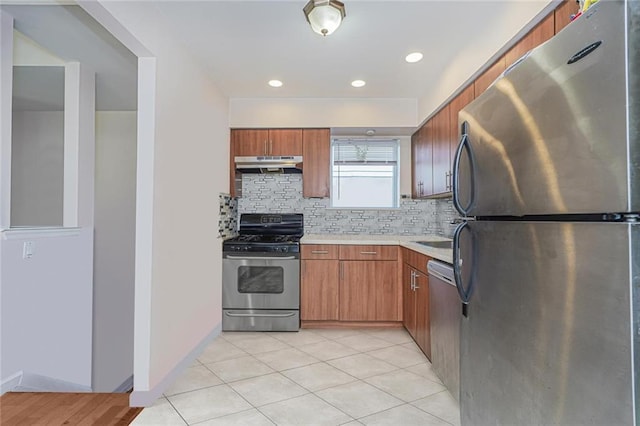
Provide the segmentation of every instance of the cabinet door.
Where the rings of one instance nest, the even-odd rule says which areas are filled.
[[[461,134],[459,122],[459,112],[472,101],[474,100],[474,86],[472,83],[453,99],[449,105],[450,121],[450,164],[450,171],[453,171],[453,163],[456,149],[461,138]],[[452,181],[450,181],[451,185]]]
[[[339,296],[340,300],[340,307],[339,318],[343,321],[372,321],[376,319],[375,309],[376,305],[375,283],[377,278],[376,273],[375,262],[365,261],[340,261],[340,275],[341,275]]]
[[[400,300],[400,284],[398,281],[398,263],[395,261],[377,261],[368,263],[374,263],[375,275],[375,281],[373,282],[375,294],[375,320],[380,321],[401,321]]]
[[[561,4],[556,8],[554,12],[555,30],[555,35],[559,32],[571,22],[571,16],[577,13],[579,8],[578,3],[574,0],[563,0]]]
[[[416,326],[416,313],[415,308],[416,299],[412,284],[413,282],[413,269],[406,262],[403,266],[403,276],[402,280],[403,290],[403,325],[414,339],[417,339]]]
[[[432,139],[433,149],[433,158],[432,165],[433,181],[431,194],[440,194],[450,191],[450,181],[449,177],[450,169],[450,134],[450,118],[449,105],[445,105],[433,118],[433,135]]]
[[[411,197],[414,199],[419,198],[420,188],[419,181],[420,183],[419,168],[419,140],[420,128],[412,135],[411,140],[411,156],[412,186],[412,190]]]
[[[235,156],[260,156],[267,155],[269,132],[267,129],[231,129],[231,139],[233,146],[233,151]]]
[[[302,260],[301,285],[300,316],[302,320],[339,320],[339,276],[338,272],[339,260]]]
[[[505,71],[506,67],[505,62],[505,57],[503,56],[496,61],[493,65],[479,76],[474,82],[474,88],[475,96],[477,97],[481,95],[501,73]]]
[[[304,129],[302,135],[303,175],[303,197],[314,197],[327,198],[330,194],[330,162],[331,152],[330,129]]]
[[[421,198],[426,196],[432,194],[432,170],[433,148],[432,140],[433,136],[433,119],[431,119],[422,126],[418,133],[416,153],[417,161],[413,164],[416,169],[417,189],[417,194],[416,198]]]
[[[507,68],[527,52],[543,43],[552,37],[555,33],[554,22],[554,14],[551,13],[525,36],[513,47],[504,55]]]
[[[415,283],[416,303],[416,341],[427,357],[431,360],[430,318],[429,313],[429,290],[428,275],[421,272],[416,271]]]
[[[302,129],[269,129],[268,134],[268,150],[266,155],[273,156],[299,156],[303,155],[302,140],[303,142],[303,133]]]

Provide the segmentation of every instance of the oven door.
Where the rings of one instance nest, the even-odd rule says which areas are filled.
[[[299,309],[300,285],[300,262],[298,254],[251,253],[233,254],[223,254],[223,309]]]

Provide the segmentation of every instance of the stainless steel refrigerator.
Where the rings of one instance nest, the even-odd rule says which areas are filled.
[[[458,115],[462,136],[454,163],[454,204],[465,220],[454,234],[454,271],[463,309],[460,346],[460,402],[462,425],[640,425],[638,374],[640,347],[640,1],[600,1],[561,32],[517,63]]]

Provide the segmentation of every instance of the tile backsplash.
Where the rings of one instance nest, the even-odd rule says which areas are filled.
[[[237,199],[233,198],[228,194],[219,194],[220,207],[219,220],[219,238],[229,238],[237,235],[237,222],[238,218]]]
[[[335,209],[329,208],[330,199],[308,199],[302,197],[302,176],[293,174],[245,174],[242,180],[242,197],[237,199],[237,209],[234,204],[235,200],[224,194],[220,195],[220,237],[232,236],[236,232],[237,218],[241,213],[304,213],[305,234],[327,234],[414,235],[435,234],[448,237],[452,235],[454,226],[449,223],[457,216],[450,199],[423,200],[401,199],[400,209],[373,210],[345,209]]]

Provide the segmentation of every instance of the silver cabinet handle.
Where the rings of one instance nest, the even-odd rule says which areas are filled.
[[[273,142],[271,139],[269,142],[269,155],[272,155],[273,147]]]
[[[311,253],[314,254],[327,254],[329,253],[328,250],[312,250]]]
[[[228,255],[227,254],[226,259],[243,260],[292,260],[297,258],[295,256],[279,257],[258,257],[238,256]]]
[[[414,291],[415,281],[415,273],[412,269],[411,271],[410,284],[410,288],[413,292]]]
[[[268,155],[267,144],[267,140],[264,140],[263,145],[263,155]]]
[[[378,253],[374,251],[361,251],[360,254],[371,255],[375,255]]]
[[[281,318],[286,317],[290,317],[295,315],[295,312],[286,313],[280,314],[270,314],[262,313],[264,314],[246,313],[240,313],[226,312],[225,314],[230,317],[277,317]]]
[[[419,273],[415,273],[414,271],[414,283],[413,290],[415,291],[420,288],[417,284],[416,278],[417,279],[420,275]]]

